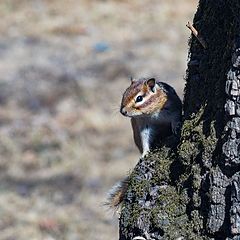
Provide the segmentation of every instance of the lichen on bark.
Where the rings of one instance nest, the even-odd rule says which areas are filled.
[[[121,213],[120,226],[121,239],[132,239],[138,236],[142,236],[148,239],[166,239],[166,237],[170,239],[175,239],[179,237],[187,237],[189,230],[192,226],[188,219],[186,212],[186,207],[188,200],[187,192],[174,184],[177,180],[176,175],[172,176],[172,171],[179,171],[179,176],[183,169],[174,159],[174,153],[170,147],[163,146],[159,152],[159,150],[152,153],[147,157],[140,160],[131,175],[130,178],[129,188],[125,198],[125,202]],[[129,228],[134,229],[134,231],[125,233]]]

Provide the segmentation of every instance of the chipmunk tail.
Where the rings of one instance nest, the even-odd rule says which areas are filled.
[[[129,177],[127,177],[122,180],[118,182],[109,190],[107,200],[108,201],[104,204],[106,205],[113,209],[115,209],[117,210],[120,206],[124,199],[128,188],[129,182]]]

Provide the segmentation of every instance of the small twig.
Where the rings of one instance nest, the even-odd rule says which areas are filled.
[[[204,48],[205,50],[207,48],[206,43],[203,39],[199,34],[198,32],[189,21],[186,25],[191,31],[196,38],[197,38],[200,43]]]

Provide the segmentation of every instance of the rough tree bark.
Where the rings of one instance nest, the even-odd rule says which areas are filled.
[[[120,240],[143,239],[240,239],[240,101],[240,0],[200,0],[193,24],[207,44],[207,48],[205,50],[195,37],[191,37],[184,100],[184,119],[180,142],[176,143],[174,137],[167,138],[161,148],[155,151],[145,158],[140,160],[130,176],[130,182],[121,213],[119,226]]]

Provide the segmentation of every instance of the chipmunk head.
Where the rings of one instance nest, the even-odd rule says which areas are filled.
[[[135,80],[131,79],[131,83],[130,87],[128,87],[123,95],[120,111],[124,116],[134,117],[135,116],[139,116],[145,114],[152,114],[162,109],[167,101],[167,97],[166,93],[162,90],[156,82],[155,78],[152,78],[148,79],[143,79]]]

